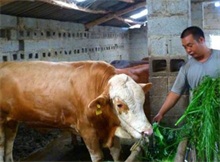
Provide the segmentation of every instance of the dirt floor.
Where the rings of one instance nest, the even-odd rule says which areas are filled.
[[[20,125],[18,133],[15,140],[13,154],[15,161],[27,162],[28,161],[54,161],[52,162],[59,161],[69,161],[74,162],[91,161],[88,151],[80,137],[77,137],[78,145],[72,145],[72,139],[70,133],[66,132],[62,132],[58,130],[54,130],[49,132],[43,133],[35,130],[24,125]],[[126,145],[122,145],[122,159],[126,159],[130,154],[130,149],[132,145]],[[113,161],[108,149],[103,149],[105,158],[104,161]]]

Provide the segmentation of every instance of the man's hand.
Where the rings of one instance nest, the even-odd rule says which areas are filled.
[[[162,116],[159,112],[153,119],[153,122],[157,122],[158,123],[162,120],[163,116],[163,114]]]
[[[180,95],[173,92],[170,92],[166,98],[165,102],[164,103],[158,113],[153,119],[154,122],[158,122],[159,123],[167,112],[172,108],[173,108],[173,107],[179,99],[180,97]]]

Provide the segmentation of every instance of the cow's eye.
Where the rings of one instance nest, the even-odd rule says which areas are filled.
[[[118,108],[122,108],[124,106],[122,104],[118,104],[117,106]]]

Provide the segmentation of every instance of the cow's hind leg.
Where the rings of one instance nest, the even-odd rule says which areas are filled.
[[[6,137],[5,150],[5,161],[8,162],[13,162],[13,150],[14,140],[16,136],[18,125],[18,123],[16,122],[10,122],[6,124],[5,130],[5,134],[7,138]]]
[[[0,123],[0,162],[3,162],[4,160],[4,153],[5,139],[4,125],[1,121]]]

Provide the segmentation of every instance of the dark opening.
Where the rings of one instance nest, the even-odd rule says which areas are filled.
[[[8,57],[7,56],[3,56],[2,59],[4,62],[8,61]]]
[[[152,68],[153,72],[161,72],[166,71],[166,69],[167,65],[166,60],[153,60],[152,63]]]
[[[170,70],[171,72],[175,72],[179,71],[180,67],[185,63],[185,60],[181,59],[171,59],[170,64]]]

